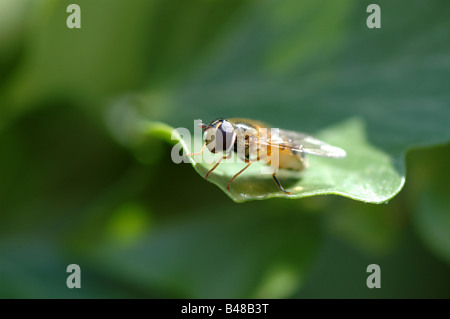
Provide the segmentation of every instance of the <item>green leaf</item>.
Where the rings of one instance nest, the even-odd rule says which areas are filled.
[[[381,203],[387,201],[399,192],[404,182],[403,173],[397,171],[388,155],[370,144],[366,141],[363,121],[353,119],[317,133],[317,137],[333,145],[343,148],[347,153],[347,157],[342,159],[325,158],[311,155],[307,157],[310,166],[302,172],[296,173],[280,171],[278,175],[282,185],[285,185],[292,195],[281,192],[276,186],[271,174],[262,174],[261,170],[265,164],[256,163],[251,166],[232,183],[230,192],[227,188],[227,184],[236,173],[246,165],[242,162],[236,162],[234,157],[233,163],[222,162],[209,176],[208,181],[214,183],[232,198],[236,202],[277,197],[292,198],[299,198],[318,195],[335,194],[370,203]],[[197,155],[190,158],[191,164],[203,178],[215,164],[209,164],[201,157],[204,155]],[[160,123],[150,123],[144,131],[161,135],[161,130],[169,130],[170,128]],[[185,154],[193,152],[189,142],[184,140],[180,143],[184,149]],[[200,140],[198,145],[203,145]]]
[[[396,163],[403,163],[405,153],[413,146],[436,145],[450,140],[450,91],[448,85],[450,70],[450,21],[445,14],[450,7],[450,3],[431,2],[426,6],[403,1],[383,3],[382,14],[383,25],[380,30],[366,28],[367,3],[359,1],[304,1],[255,1],[251,10],[247,10],[242,24],[236,25],[228,38],[222,40],[222,50],[213,55],[173,92],[170,107],[175,110],[176,125],[185,126],[194,119],[200,118],[207,122],[220,117],[245,117],[257,119],[283,128],[313,133],[321,129],[357,116],[365,121],[369,141],[390,155]],[[433,17],[425,24],[421,23],[424,16]],[[169,115],[164,122],[172,121]]]
[[[252,2],[230,28],[228,36],[219,38],[217,46],[191,73],[165,92],[165,101],[157,106],[168,110],[166,115],[156,119],[177,126],[190,126],[193,119],[200,118],[207,122],[220,117],[246,117],[270,123],[276,127],[312,133],[330,143],[344,148],[349,156],[341,160],[327,159],[309,156],[310,168],[298,176],[290,175],[283,178],[282,184],[294,192],[293,198],[323,194],[337,194],[372,203],[385,202],[397,194],[404,184],[404,156],[412,146],[434,145],[450,140],[450,117],[448,79],[450,48],[448,44],[449,22],[438,5],[423,7],[405,2],[387,3],[383,5],[383,28],[379,30],[368,29],[365,25],[367,4],[352,0],[335,2],[327,1],[307,2],[289,1]],[[270,175],[251,179],[261,167],[256,165],[234,183],[230,195],[236,201],[287,196],[277,191]],[[238,165],[220,166],[210,180],[225,190],[228,179],[243,167]],[[424,14],[437,17],[425,25],[419,23],[411,25],[411,21],[420,19]],[[203,177],[211,166],[195,165]],[[361,124],[349,124],[348,120],[357,117]],[[405,35],[410,46],[397,40]],[[158,93],[158,89],[152,86],[146,93]],[[318,131],[333,126],[331,133]],[[147,109],[155,109],[155,103],[148,103]],[[404,6],[409,6],[408,15],[404,14]],[[352,16],[351,12],[361,12]]]

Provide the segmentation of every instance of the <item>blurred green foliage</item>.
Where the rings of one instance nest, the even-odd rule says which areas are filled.
[[[312,1],[132,0],[74,1],[81,6],[82,29],[66,28],[66,8],[72,1],[48,0],[0,0],[0,298],[210,297],[369,297],[450,297],[449,185],[450,135],[450,41],[449,3],[438,1],[411,1],[381,2],[382,28],[374,31],[366,27],[366,6],[373,1],[331,0]],[[190,165],[173,164],[163,124],[147,138],[131,135],[121,124],[130,109],[146,120],[192,128],[192,120],[239,116],[259,119],[284,128],[314,133],[357,116],[364,123],[368,142],[388,155],[396,172],[407,175],[404,189],[387,204],[373,205],[331,195],[295,200],[275,199],[238,204],[196,174]],[[371,290],[366,287],[366,266],[374,262],[382,266],[382,289]],[[66,265],[79,264],[82,272],[82,289],[66,288]]]

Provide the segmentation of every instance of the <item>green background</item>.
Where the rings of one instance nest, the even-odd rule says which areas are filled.
[[[450,145],[450,38],[449,1],[377,1],[381,8],[381,30],[366,27],[368,1],[346,0],[296,1],[180,0],[130,1],[0,0],[0,297],[7,298],[267,298],[450,298]],[[246,117],[267,121],[280,127],[314,133],[356,118],[363,124],[365,138],[375,148],[384,153],[406,182],[401,192],[387,203],[376,205],[332,195],[292,200],[280,198],[236,204],[216,186],[203,180],[189,164],[173,164],[170,155],[172,145],[156,134],[133,135],[133,121],[127,122],[130,112],[143,120],[164,122],[171,126],[192,128],[194,118],[208,122],[220,117]],[[77,263],[81,268],[81,289],[66,288],[66,266]],[[75,1],[81,8],[81,29],[68,29],[66,7]],[[366,288],[367,266],[373,263],[381,266],[381,289]]]

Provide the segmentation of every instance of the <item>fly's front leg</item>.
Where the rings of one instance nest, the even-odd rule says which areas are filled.
[[[200,152],[193,153],[189,153],[185,155],[187,156],[192,156],[201,155],[204,151],[206,147],[206,141],[203,145],[203,146]]]

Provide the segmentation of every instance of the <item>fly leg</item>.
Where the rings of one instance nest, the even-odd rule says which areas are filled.
[[[210,171],[206,174],[205,179],[207,179],[212,171],[220,164],[223,159],[226,159],[231,157],[231,153],[224,155],[214,166]],[[206,144],[205,145],[206,147]]]
[[[205,175],[205,179],[208,179],[209,176],[212,171],[216,169],[216,167],[220,164],[223,159],[223,156],[213,167],[210,171],[207,171],[209,172]]]
[[[190,156],[201,155],[204,151],[206,147],[206,143],[205,142],[200,152],[193,153],[189,153],[185,155],[187,156]]]
[[[278,170],[278,168],[276,168],[273,174],[272,173],[273,178],[277,185],[280,190],[287,194],[291,195],[292,193],[288,191],[286,191],[280,183],[277,177],[276,178],[276,174]]]
[[[249,162],[246,167],[245,167],[236,174],[233,177],[229,182],[227,186],[227,189],[230,190],[230,186],[234,179],[250,166],[253,162]]]

